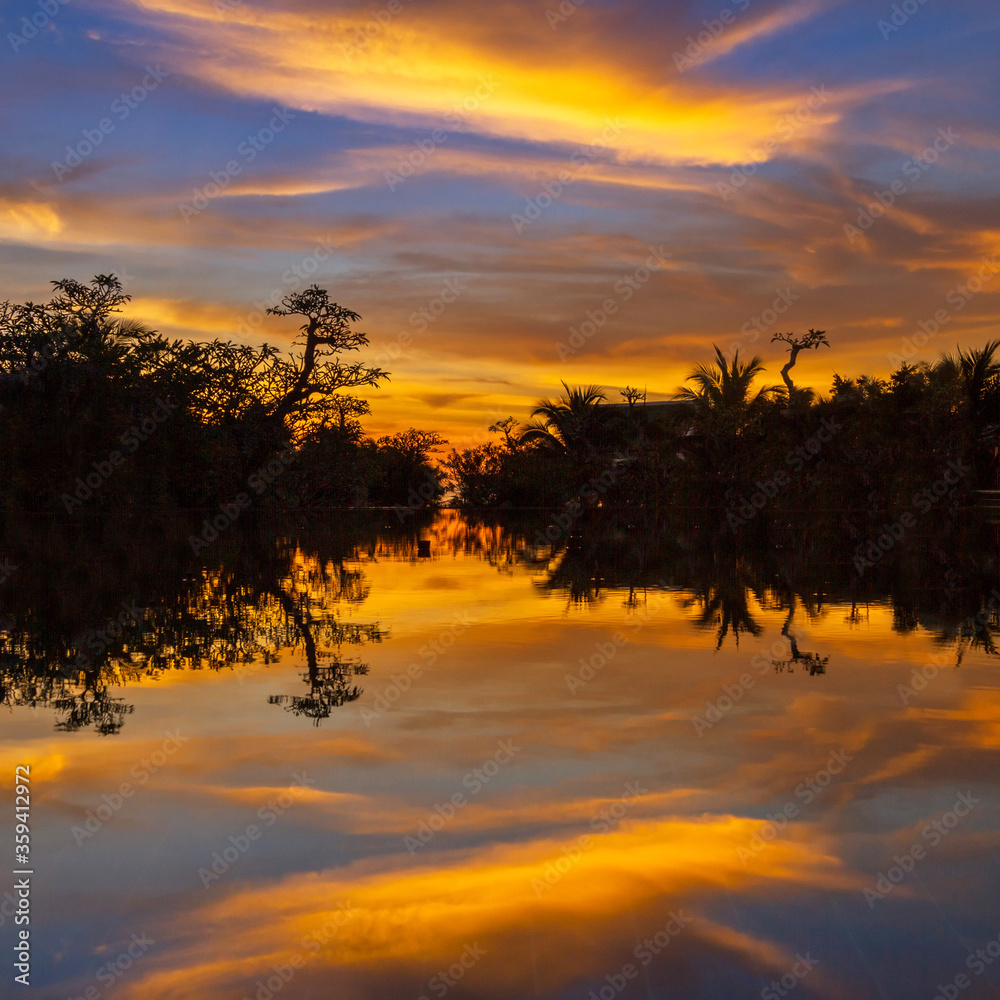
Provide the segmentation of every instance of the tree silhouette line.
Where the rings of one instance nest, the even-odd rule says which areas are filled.
[[[49,302],[0,305],[0,510],[83,512],[211,507],[245,493],[254,507],[435,507],[447,494],[462,507],[552,507],[575,503],[652,507],[739,506],[777,471],[794,472],[777,506],[886,509],[904,502],[935,468],[953,462],[971,467],[953,497],[997,488],[1000,412],[1000,340],[914,364],[903,362],[889,377],[835,375],[828,396],[794,383],[791,375],[800,353],[830,346],[824,330],[774,335],[788,353],[779,384],[760,384],[764,361],[716,350],[712,362],[697,364],[671,401],[647,402],[645,393],[627,385],[613,404],[601,386],[569,387],[557,399],[540,399],[526,423],[509,416],[493,424],[494,441],[434,459],[445,440],[435,432],[413,428],[375,439],[364,434],[362,419],[371,412],[363,391],[383,387],[390,373],[352,357],[368,347],[368,337],[355,328],[360,315],[332,301],[318,285],[287,296],[267,313],[299,324],[291,351],[219,340],[208,342],[171,340],[120,314],[130,299],[114,275],[97,275],[89,284],[63,278]],[[805,469],[790,458],[827,426],[844,430],[809,457]],[[584,490],[611,468],[615,484],[596,498]]]
[[[539,400],[529,421],[519,426],[513,417],[492,427],[503,437],[464,451],[452,450],[446,463],[457,503],[466,507],[542,507],[587,501],[580,488],[606,469],[615,469],[614,483],[599,501],[601,506],[735,510],[764,489],[768,499],[766,517],[787,509],[882,511],[911,506],[914,493],[933,484],[948,468],[967,469],[946,499],[944,507],[971,503],[975,492],[997,490],[1000,431],[1000,341],[990,341],[981,348],[943,354],[936,362],[903,363],[887,377],[834,375],[828,396],[795,384],[790,375],[800,352],[829,345],[824,331],[810,330],[806,335],[778,334],[772,339],[787,345],[789,357],[781,371],[783,385],[760,383],[765,367],[761,356],[742,358],[738,349],[729,358],[716,346],[714,361],[697,364],[671,400],[647,404],[645,394],[630,386],[620,392],[622,402],[611,404],[602,386],[564,387],[560,398]],[[773,478],[780,483],[780,494],[767,485]]]
[[[388,372],[348,357],[368,346],[366,335],[354,329],[358,314],[331,301],[327,292],[317,286],[287,296],[267,313],[301,321],[291,351],[219,340],[208,342],[171,340],[120,314],[130,299],[116,276],[99,274],[89,284],[67,279],[53,282],[55,295],[47,303],[0,304],[0,510],[71,513],[215,506],[252,487],[254,507],[387,506],[404,502],[415,486],[432,483],[432,501],[442,496],[443,486],[430,454],[445,442],[435,433],[412,429],[375,439],[365,435],[360,420],[369,413],[369,404],[359,393],[386,383]],[[277,454],[294,456],[285,475],[265,474]]]

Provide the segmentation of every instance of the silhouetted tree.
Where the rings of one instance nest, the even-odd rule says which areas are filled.
[[[826,338],[825,331],[810,329],[807,335],[796,336],[792,333],[777,333],[772,338],[772,343],[779,341],[789,345],[789,358],[781,370],[781,376],[786,388],[788,407],[794,408],[808,400],[807,390],[797,390],[789,374],[796,363],[800,351],[815,349],[821,346],[831,346]]]
[[[73,512],[86,503],[90,513],[104,508],[215,505],[253,487],[255,504],[347,505],[403,503],[431,474],[403,440],[368,442],[360,422],[370,409],[357,390],[381,385],[389,376],[383,369],[344,358],[368,345],[367,336],[352,327],[360,316],[332,301],[318,285],[285,297],[269,314],[302,319],[293,352],[220,340],[201,342],[170,340],[119,314],[130,300],[115,275],[97,275],[88,285],[68,278],[56,282],[49,303],[0,304],[0,507]],[[273,466],[279,451],[284,458],[273,475],[253,477],[263,468]]]
[[[574,487],[578,489],[594,475],[601,463],[602,452],[609,451],[614,442],[612,422],[605,414],[601,405],[606,398],[601,387],[594,385],[571,388],[563,381],[565,394],[556,400],[542,399],[534,407],[531,414],[533,419],[524,426],[520,436],[521,441],[563,455],[568,463]]]
[[[703,418],[723,419],[737,428],[771,399],[777,390],[776,386],[753,387],[755,380],[764,370],[762,359],[757,355],[744,362],[740,360],[739,351],[735,351],[732,361],[728,361],[720,349],[715,345],[716,361],[709,365],[699,363],[686,378],[695,383],[695,388],[680,388],[674,398],[691,402],[697,414]]]

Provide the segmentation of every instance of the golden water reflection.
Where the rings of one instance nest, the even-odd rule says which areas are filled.
[[[781,576],[767,558],[731,562],[691,545],[665,557],[647,548],[644,574],[584,540],[545,552],[525,534],[444,514],[408,533],[394,525],[329,551],[293,535],[270,562],[232,555],[189,576],[181,616],[157,604],[130,646],[92,665],[106,698],[132,706],[125,723],[104,737],[99,726],[53,727],[59,705],[13,701],[2,751],[6,765],[34,764],[40,997],[105,996],[107,971],[137,933],[155,942],[112,981],[122,999],[436,997],[536,998],[765,996],[771,982],[802,997],[927,997],[966,968],[967,955],[996,937],[998,690],[989,639],[997,622],[981,577],[913,594],[845,595],[828,565],[818,580]],[[23,652],[38,654],[45,642],[17,604],[7,610],[6,675],[27,678]],[[926,849],[909,870],[891,870],[918,844]],[[432,540],[432,558],[416,556],[416,535]],[[963,793],[975,803],[964,817],[950,815]],[[975,983],[983,997],[998,984],[987,971]]]

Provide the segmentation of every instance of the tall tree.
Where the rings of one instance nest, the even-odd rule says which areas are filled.
[[[349,393],[346,402],[343,391],[369,386],[377,387],[390,376],[386,371],[360,362],[347,363],[340,356],[345,352],[359,350],[369,344],[368,337],[350,326],[361,318],[357,313],[330,301],[327,291],[314,285],[304,291],[286,296],[278,306],[266,310],[270,315],[303,317],[295,345],[303,350],[286,356],[267,344],[259,347],[218,342],[206,346],[203,361],[205,378],[197,402],[207,422],[219,424],[233,435],[243,462],[243,473],[252,473],[274,450],[324,428],[341,425],[352,409],[356,415],[366,409]]]
[[[554,401],[547,398],[539,401],[531,412],[533,420],[526,424],[521,436],[522,441],[582,455],[593,449],[593,433],[598,426],[599,418],[598,408],[606,398],[601,386],[589,385],[571,389],[563,380],[565,394]]]
[[[981,348],[965,351],[959,348],[955,354],[944,354],[934,372],[942,382],[958,386],[962,394],[966,418],[971,432],[977,484],[983,488],[996,488],[1000,461],[998,445],[1000,441],[1000,360],[997,355],[1000,350],[1000,340],[992,340]]]
[[[804,402],[807,390],[797,390],[789,374],[796,363],[800,351],[815,349],[821,346],[831,346],[826,338],[825,331],[810,329],[807,334],[800,336],[790,333],[783,333],[775,334],[772,338],[772,343],[779,341],[789,345],[789,358],[781,370],[781,375],[786,388],[788,399],[788,406],[793,409]]]
[[[720,348],[714,345],[716,360],[711,364],[699,363],[685,379],[694,383],[695,388],[683,387],[675,394],[675,398],[692,402],[697,413],[703,416],[728,418],[734,420],[744,419],[762,406],[778,391],[778,387],[772,385],[754,389],[754,381],[765,369],[761,358],[755,355],[747,361],[741,361],[738,348],[734,353],[732,361],[728,361]]]
[[[601,404],[606,398],[602,388],[594,384],[571,389],[563,380],[565,394],[556,400],[546,398],[539,401],[531,412],[532,419],[525,425],[520,438],[524,443],[561,453],[568,461],[575,487],[579,487],[590,478],[596,467],[601,448],[611,443],[607,433],[608,426],[601,411]]]

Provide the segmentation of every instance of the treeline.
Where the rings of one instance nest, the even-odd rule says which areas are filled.
[[[495,426],[498,440],[451,455],[447,465],[458,502],[468,507],[543,506],[569,502],[575,510],[594,506],[714,509],[722,526],[737,531],[785,510],[912,511],[912,518],[970,502],[976,490],[997,489],[997,448],[1000,418],[1000,341],[917,364],[904,363],[887,378],[835,376],[827,397],[794,385],[790,373],[798,352],[827,344],[822,330],[799,337],[787,334],[774,338],[789,345],[789,361],[781,371],[783,385],[761,384],[764,367],[760,358],[726,357],[717,347],[714,362],[696,366],[673,401],[645,404],[639,391],[626,387],[621,402],[610,402],[601,386],[568,387],[559,399],[539,401],[530,423],[518,429],[512,419]]]
[[[369,344],[366,336],[352,328],[360,316],[330,301],[326,292],[316,286],[289,296],[268,313],[301,319],[296,351],[284,353],[269,345],[171,340],[119,314],[129,299],[116,276],[100,275],[87,284],[71,280],[54,281],[54,296],[45,304],[0,303],[0,509],[76,513],[127,508],[230,507],[390,506],[404,503],[418,486],[433,504],[445,488],[430,455],[444,442],[437,434],[413,429],[376,439],[366,436],[360,421],[370,410],[359,391],[380,386],[390,375],[379,368],[344,359]]]
[[[836,376],[826,397],[796,386],[790,376],[800,352],[829,346],[823,331],[775,336],[789,350],[779,384],[763,384],[763,361],[717,350],[713,362],[696,366],[672,401],[646,404],[641,392],[627,387],[615,403],[600,386],[568,387],[560,398],[540,400],[526,425],[509,416],[493,425],[493,441],[434,459],[444,440],[435,432],[410,429],[378,440],[365,434],[361,421],[371,411],[362,393],[389,380],[387,371],[349,358],[369,343],[353,326],[361,317],[334,302],[317,286],[288,296],[268,313],[300,320],[296,349],[286,354],[269,345],[171,340],[119,315],[128,298],[115,276],[101,275],[89,283],[54,281],[54,297],[45,304],[0,303],[0,509],[73,513],[123,509],[220,508],[218,525],[262,507],[396,507],[400,515],[447,501],[466,508],[569,507],[572,512],[595,507],[714,509],[723,527],[737,532],[790,509],[906,510],[909,519],[968,502],[975,490],[997,489],[997,445],[1000,422],[1000,341],[919,363],[904,363],[887,378]]]

